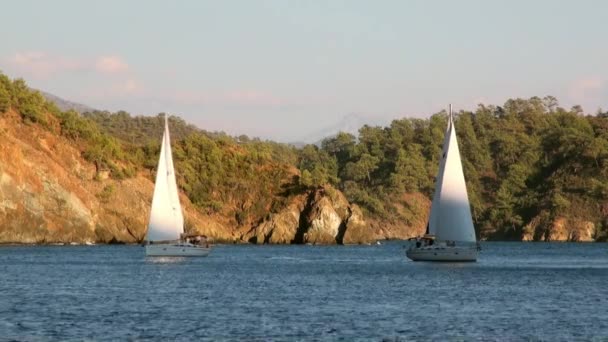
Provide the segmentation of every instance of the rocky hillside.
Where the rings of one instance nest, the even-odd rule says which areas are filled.
[[[153,186],[148,178],[137,176],[130,179],[118,180],[97,176],[95,166],[81,157],[81,152],[67,140],[33,124],[25,124],[16,112],[10,111],[0,117],[0,132],[3,142],[0,147],[0,243],[86,242],[138,242],[144,237]],[[204,224],[206,218],[192,208],[187,199],[183,197],[190,225],[209,227],[210,232],[217,233],[212,225]]]
[[[243,136],[232,137],[220,132],[208,132],[194,127],[177,117],[169,117],[177,179],[186,213],[186,230],[195,230],[225,242],[274,243],[366,243],[385,238],[406,238],[423,233],[427,220],[446,118],[443,111],[427,119],[397,119],[387,127],[361,127],[358,137],[344,132],[324,140],[320,146],[308,145],[301,148]],[[11,80],[0,74],[0,242],[139,242],[145,234],[163,123],[162,117],[133,117],[128,113],[93,112],[83,116],[72,110],[62,111],[19,79]],[[476,112],[459,112],[455,121],[475,226],[479,239],[498,239],[546,241],[605,241],[608,236],[608,112],[584,116],[579,106],[568,110],[558,107],[555,98],[508,100],[503,107],[481,105]]]
[[[131,178],[118,180],[107,177],[105,172],[98,173],[95,166],[81,157],[81,151],[70,141],[36,125],[24,123],[19,114],[11,110],[0,116],[0,133],[4,141],[0,146],[0,243],[107,242],[135,243],[144,239],[153,188],[153,183],[145,171]],[[221,215],[208,215],[193,206],[185,195],[180,196],[186,214],[187,228],[191,231],[197,231],[224,242],[279,243],[365,243],[381,236],[380,232],[369,235],[366,222],[358,207],[349,203],[340,192],[328,186],[292,196],[283,208],[250,225],[239,225],[231,218]]]

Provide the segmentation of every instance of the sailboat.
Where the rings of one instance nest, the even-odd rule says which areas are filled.
[[[449,120],[444,139],[443,146],[431,209],[425,235],[414,239],[415,243],[407,249],[406,256],[414,261],[476,261],[479,249],[476,238],[457,140],[452,113],[452,105],[449,109]]]
[[[151,210],[146,239],[145,249],[147,256],[207,256],[211,250],[205,240],[202,244],[192,243],[190,237],[184,237],[184,219],[179,199],[171,149],[168,119],[165,114],[165,123],[156,177]],[[193,241],[201,241],[198,237]]]

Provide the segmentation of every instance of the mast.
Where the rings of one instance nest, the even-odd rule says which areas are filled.
[[[451,123],[453,120],[452,109],[452,105],[450,102],[449,107],[449,117]]]

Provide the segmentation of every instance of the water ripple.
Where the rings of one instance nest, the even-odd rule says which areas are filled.
[[[379,246],[218,246],[208,258],[145,258],[143,248],[136,246],[90,246],[0,247],[0,340],[53,341],[58,340],[97,341],[136,340],[215,341],[219,340],[290,341],[330,340],[417,341],[470,340],[474,341],[541,340],[559,341],[608,339],[608,249],[606,244],[562,244],[486,243],[478,263],[454,264],[416,263],[405,260],[401,243],[389,243]]]

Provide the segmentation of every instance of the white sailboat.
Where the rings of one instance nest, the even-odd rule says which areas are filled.
[[[205,245],[195,244],[183,239],[184,227],[184,219],[180,203],[174,170],[170,141],[169,129],[167,116],[165,114],[165,125],[156,177],[149,223],[147,232],[145,248],[147,256],[207,256],[210,252],[211,248],[205,243]]]
[[[476,239],[462,166],[452,114],[452,108],[450,104],[448,126],[446,130],[435,188],[426,234],[422,237],[415,239],[415,243],[406,252],[406,256],[415,261],[476,261],[479,250]]]

